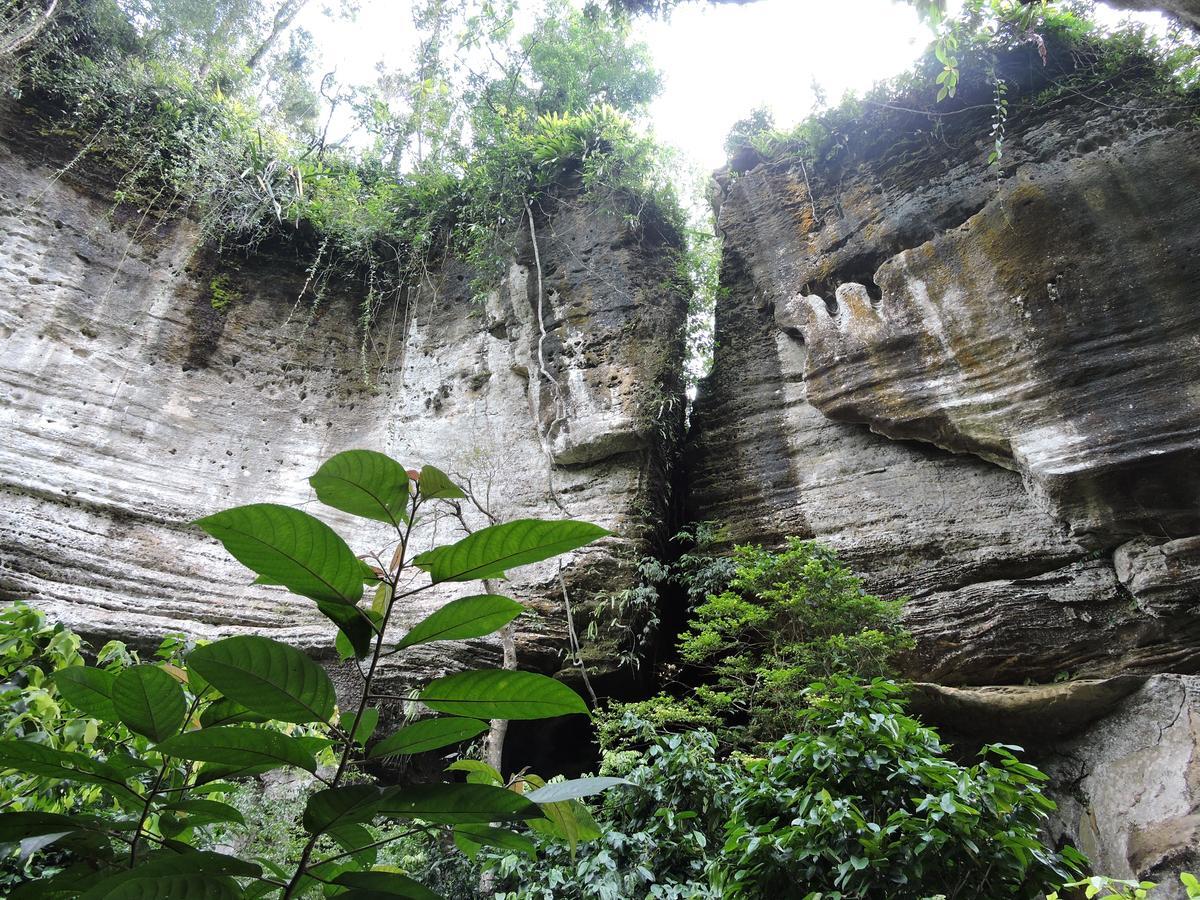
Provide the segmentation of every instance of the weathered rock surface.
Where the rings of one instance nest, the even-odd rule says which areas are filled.
[[[810,402],[830,418],[861,423],[888,437],[926,440],[951,451],[968,452],[1023,473],[1038,504],[1079,533],[1138,534],[1153,528],[1177,535],[1200,530],[1200,309],[1194,301],[1200,234],[1200,133],[1136,135],[1105,153],[1020,169],[991,201],[958,227],[886,260],[874,274],[880,299],[849,283],[838,287],[832,310],[821,297],[800,297],[806,312],[801,330],[809,350],[805,378]]]
[[[1160,884],[1153,896],[1173,900],[1188,896],[1177,878],[1180,871],[1195,872],[1200,863],[1200,677],[1157,676],[1116,706],[1109,716],[1099,720],[1069,741],[1056,745],[1041,764],[1059,786],[1053,793],[1059,806],[1051,828],[1052,837],[1070,842],[1089,857],[1096,871],[1116,877],[1152,880]]]
[[[663,515],[668,479],[664,441],[682,428],[678,378],[685,300],[666,289],[672,265],[653,235],[630,236],[616,211],[564,201],[538,229],[544,287],[545,365],[562,388],[552,396],[537,364],[536,282],[523,258],[485,305],[469,299],[470,274],[451,266],[405,305],[384,313],[362,356],[353,293],[334,296],[314,310],[302,291],[306,262],[284,255],[218,262],[198,252],[188,223],[158,228],[146,219],[114,224],[110,202],[75,187],[23,153],[0,154],[0,410],[0,598],[29,600],[62,622],[97,638],[118,637],[144,646],[176,631],[207,638],[245,631],[268,634],[318,653],[330,653],[330,628],[309,602],[250,582],[252,576],[188,522],[198,516],[240,503],[270,501],[304,505],[346,533],[357,550],[377,549],[387,535],[316,505],[305,479],[322,461],[342,449],[368,446],[411,464],[433,463],[466,480],[503,518],[572,516],[598,522],[618,535],[570,557],[566,573],[575,603],[585,609],[597,593],[631,582],[630,562]],[[563,665],[564,620],[556,563],[520,569],[508,589],[540,615],[525,618],[517,636],[522,664],[553,673]],[[421,675],[499,660],[493,641],[440,645],[405,659],[404,669]],[[461,537],[451,519],[441,519],[419,535],[418,544]],[[453,595],[440,591],[405,612],[413,621]],[[234,299],[224,310],[213,310],[211,282],[217,277]]]
[[[748,154],[719,178],[725,297],[717,308],[715,367],[696,404],[689,446],[691,515],[728,524],[733,540],[778,543],[788,534],[832,544],[878,593],[912,596],[905,617],[918,642],[909,662],[912,677],[954,684],[1014,684],[1061,675],[1097,677],[1200,669],[1196,587],[1186,539],[1200,529],[1200,314],[1192,301],[1200,246],[1200,205],[1191,186],[1200,182],[1200,136],[1161,113],[1134,113],[1136,98],[1101,106],[1068,98],[1009,121],[1002,179],[985,169],[979,143],[988,127],[967,109],[947,141],[933,141],[917,117],[890,134],[867,133],[864,146],[823,167]],[[1146,534],[1167,548],[1121,564],[1132,574],[1118,577],[1111,555],[1120,545],[1130,560]]]
[[[933,683],[915,683],[909,690],[910,709],[927,722],[935,724],[946,734],[989,741],[1002,740],[1028,746],[1043,746],[1048,742],[1077,735],[1089,724],[1112,713],[1119,703],[1146,684],[1146,679],[1138,676],[1120,676],[1111,679],[1070,681],[1062,683],[955,688]]]
[[[1088,855],[1094,871],[1114,877],[1159,882],[1154,897],[1185,898],[1178,876],[1181,871],[1194,871],[1200,863],[1200,676],[1159,675],[1147,678],[1131,676],[1040,685],[965,688],[952,688],[936,684],[916,684],[910,692],[910,708],[970,753],[973,745],[996,741],[1019,744],[1052,779],[1048,792],[1057,804],[1047,831],[1054,844],[1068,843]]]
[[[1172,16],[1195,29],[1200,29],[1200,3],[1195,0],[1118,0],[1111,5],[1121,8],[1139,11],[1160,11]]]

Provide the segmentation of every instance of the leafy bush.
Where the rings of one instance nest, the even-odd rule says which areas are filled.
[[[732,785],[726,845],[717,865],[717,880],[727,897],[867,898],[880,896],[1014,898],[1036,898],[1071,875],[1084,858],[1072,850],[1058,855],[1039,841],[1039,828],[1054,805],[1038,787],[1047,777],[999,744],[983,748],[984,761],[966,767],[948,759],[936,732],[904,714],[897,685],[878,680],[866,685],[839,678],[812,687],[809,706],[799,715],[803,732],[776,743],[768,757],[747,762],[747,776]]]
[[[712,733],[704,730],[661,737],[649,728],[642,736],[650,744],[645,751],[609,755],[607,772],[625,777],[633,786],[607,793],[597,815],[597,835],[574,850],[561,841],[539,840],[537,860],[516,854],[492,855],[484,862],[499,876],[504,900],[618,900],[622,898],[720,898],[720,893],[708,883],[707,871],[718,848],[734,769],[717,759],[717,741]]]
[[[749,740],[771,740],[797,728],[805,691],[809,683],[834,676],[878,677],[891,674],[894,654],[912,645],[899,623],[900,601],[886,601],[863,591],[860,581],[838,562],[835,552],[816,543],[789,538],[786,550],[777,553],[757,547],[738,546],[733,553],[735,569],[727,590],[708,596],[695,610],[679,644],[682,659],[710,674],[711,683],[697,686],[695,696],[700,708],[733,724],[745,723]]]
[[[948,759],[937,734],[904,714],[898,685],[881,680],[865,684],[838,678],[805,693],[800,732],[777,742],[766,757],[719,756],[717,737],[705,729],[665,735],[648,722],[641,722],[640,749],[606,753],[604,771],[623,776],[636,786],[606,793],[596,817],[602,835],[571,854],[562,846],[540,841],[538,862],[512,854],[491,857],[511,900],[719,897],[773,898],[978,897],[1043,897],[1042,892],[1076,875],[1083,858],[1069,848],[1058,854],[1040,844],[1039,829],[1054,804],[1040,792],[1044,774],[1014,757],[1011,747],[986,747],[983,760],[969,767]]]
[[[61,697],[54,675],[84,664],[81,637],[60,625],[50,625],[43,613],[19,602],[0,611],[0,730],[0,738],[28,740],[56,750],[107,754],[136,737],[120,725],[81,715]],[[104,802],[99,786],[67,782],[49,783],[21,772],[0,776],[0,808],[13,811],[72,815]],[[0,842],[0,885],[11,885],[57,871],[67,856],[60,848],[42,853],[37,841],[26,844]],[[113,643],[100,650],[98,664],[111,668],[120,665],[128,657],[122,645]]]
[[[543,792],[476,782],[381,788],[363,780],[358,768],[365,760],[417,753],[457,744],[487,730],[486,719],[537,719],[589,711],[580,697],[562,683],[530,672],[478,669],[434,679],[418,693],[424,708],[442,715],[415,722],[377,741],[376,674],[383,655],[433,641],[468,639],[494,633],[516,617],[523,607],[510,598],[485,593],[452,600],[396,639],[387,628],[400,603],[435,586],[502,577],[509,568],[541,561],[587,544],[608,533],[583,521],[516,520],[482,529],[455,543],[414,555],[413,530],[428,508],[466,495],[432,465],[411,473],[385,455],[358,449],[333,456],[309,480],[320,503],[379,524],[383,532],[375,566],[365,564],[330,527],[306,512],[272,504],[242,505],[196,522],[264,582],[309,599],[336,627],[338,653],[359,665],[363,692],[352,709],[338,713],[334,686],[326,671],[297,649],[266,638],[244,634],[194,648],[175,641],[167,649],[169,660],[110,669],[66,664],[53,678],[63,698],[89,717],[130,731],[135,739],[82,750],[57,748],[33,733],[0,742],[0,773],[18,773],[29,778],[17,799],[47,794],[63,783],[92,789],[84,812],[8,811],[0,814],[0,840],[30,850],[53,846],[70,850],[75,863],[12,891],[11,897],[296,897],[324,887],[428,897],[433,894],[402,873],[377,867],[377,845],[419,832],[442,833],[451,825],[458,842],[525,846],[521,837],[492,824],[553,818],[564,791],[575,798],[599,791],[614,781],[559,784],[548,798]],[[208,849],[198,830],[217,823],[232,831],[246,823],[241,813],[222,799],[233,781],[279,769],[303,771],[322,784],[305,802],[296,852],[284,865]],[[74,663],[78,648],[60,639],[56,651]],[[363,606],[364,585],[371,585],[372,603]]]

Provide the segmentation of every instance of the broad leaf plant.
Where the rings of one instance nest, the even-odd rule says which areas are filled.
[[[318,892],[351,900],[381,897],[432,898],[436,894],[401,872],[372,867],[379,844],[423,831],[452,829],[454,842],[471,854],[482,845],[533,852],[530,839],[505,827],[522,822],[575,843],[581,826],[579,798],[619,783],[615,778],[552,783],[524,777],[506,783],[496,771],[469,772],[466,782],[382,788],[358,773],[361,762],[445,748],[482,735],[491,719],[538,719],[590,712],[582,698],[560,681],[530,672],[486,668],[450,674],[423,685],[418,700],[432,715],[377,737],[380,661],[420,644],[480,637],[497,632],[523,611],[520,602],[493,593],[474,594],[451,601],[402,634],[393,634],[393,615],[411,599],[437,585],[503,578],[507,571],[580,548],[608,534],[604,528],[581,521],[515,520],[478,530],[460,541],[414,554],[413,530],[432,505],[465,497],[449,477],[431,465],[412,473],[383,453],[354,449],[332,457],[309,479],[319,502],[342,512],[383,523],[392,534],[390,558],[356,555],[338,533],[308,512],[268,503],[229,508],[195,523],[266,584],[279,585],[311,601],[336,627],[336,645],[344,658],[355,657],[362,676],[362,695],[352,709],[338,713],[335,688],[325,669],[298,649],[265,637],[243,634],[197,647],[181,663],[141,664],[119,670],[74,666],[56,675],[60,695],[90,718],[124,726],[138,738],[105,755],[60,749],[29,740],[0,740],[0,769],[30,776],[32,785],[62,782],[93,787],[100,798],[84,815],[21,810],[0,813],[0,843],[18,844],[29,852],[51,846],[66,849],[74,862],[60,872],[18,887],[11,897],[105,900],[291,898]],[[196,828],[213,822],[236,829],[242,814],[219,799],[235,780],[289,767],[321,782],[304,809],[302,850],[288,868],[197,847]],[[379,840],[367,825],[402,823]]]

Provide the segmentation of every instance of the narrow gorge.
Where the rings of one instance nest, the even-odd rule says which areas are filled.
[[[901,661],[915,711],[966,753],[985,741],[1018,744],[1052,777],[1052,843],[1079,846],[1104,873],[1165,883],[1200,867],[1200,156],[1196,111],[1160,100],[1151,72],[1124,71],[1091,90],[1073,87],[1076,53],[1022,44],[1001,60],[1010,101],[1031,100],[1006,120],[1000,164],[984,164],[994,116],[990,87],[962,91],[937,113],[860,105],[818,155],[745,143],[713,180],[721,252],[713,369],[689,400],[684,375],[689,289],[678,273],[684,238],[668,220],[617,198],[595,203],[570,182],[510,230],[515,253],[481,303],[470,260],[448,258],[402,292],[365,333],[357,326],[364,282],[342,277],[317,290],[304,238],[268,241],[249,254],[214,249],[190,217],[113,201],[114,174],[71,138],[52,133],[37,106],[9,96],[0,109],[0,505],[0,600],[28,602],[96,643],[115,637],[147,650],[168,635],[268,634],[303,649],[327,666],[341,692],[355,690],[315,608],[251,578],[189,523],[222,507],[264,501],[310,505],[308,475],[337,451],[371,447],[413,467],[433,463],[470,489],[461,514],[475,528],[504,517],[584,518],[614,532],[595,546],[519,571],[508,586],[532,611],[515,632],[518,666],[581,686],[580,667],[599,696],[646,697],[659,681],[654,665],[676,638],[666,624],[644,642],[645,617],[677,623],[684,600],[660,584],[660,610],[615,605],[615,595],[646,584],[638,560],[675,558],[674,534],[688,522],[721,523],[728,543],[781,548],[791,536],[828,544],[876,595],[905,599],[902,616],[914,644]],[[423,647],[386,675],[395,692],[470,665],[501,663],[495,637]],[[521,740],[551,766],[585,750],[566,724]],[[453,595],[441,590],[402,612],[413,623]],[[435,518],[418,539],[445,539],[464,523]],[[330,515],[343,534],[364,534],[361,521]]]

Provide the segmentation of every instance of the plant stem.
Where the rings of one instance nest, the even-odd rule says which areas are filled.
[[[138,846],[143,835],[143,830],[155,797],[161,792],[162,785],[170,767],[171,757],[164,755],[162,759],[162,763],[157,776],[149,791],[144,798],[144,805],[136,828],[131,841],[130,858],[130,869],[135,865]],[[194,717],[201,701],[204,691],[194,697],[187,711],[181,728],[185,729]]]
[[[148,817],[154,799],[160,788],[169,768],[171,757],[164,756],[163,761],[155,780],[150,790],[146,796],[143,808],[131,842],[129,867],[132,868],[136,864],[138,848],[145,824]]]
[[[349,734],[353,735],[357,730],[372,695],[371,688],[382,653],[384,638],[396,600],[395,592],[400,576],[406,566],[407,548],[421,502],[417,494],[413,499],[409,517],[402,534],[400,544],[393,558],[393,570],[386,576],[393,593],[379,626],[367,673],[364,678],[363,689]],[[289,900],[294,896],[309,867],[309,862],[320,835],[312,834],[303,849],[295,872],[285,888],[282,900]],[[333,779],[328,783],[330,789],[337,788],[349,765],[354,746],[353,740],[346,740]],[[408,593],[414,593],[425,588],[419,588]]]

